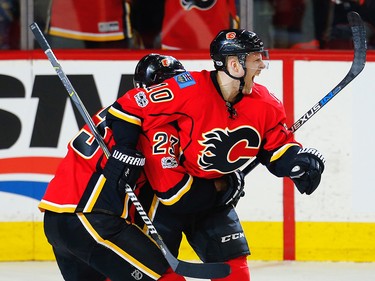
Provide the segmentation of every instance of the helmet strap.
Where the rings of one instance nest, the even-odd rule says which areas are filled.
[[[245,82],[244,77],[242,77],[238,80],[240,80],[239,93],[239,95],[242,95],[242,91],[245,84]]]

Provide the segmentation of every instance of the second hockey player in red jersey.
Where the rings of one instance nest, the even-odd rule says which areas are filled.
[[[123,188],[117,188],[117,181],[104,176],[103,166],[110,167],[102,151],[91,132],[86,124],[69,144],[67,154],[60,164],[38,207],[44,212],[44,231],[49,242],[52,246],[56,259],[64,280],[71,281],[103,281],[109,278],[113,281],[130,280],[149,280],[180,281],[185,279],[173,272],[154,241],[145,235],[138,227],[131,223],[133,208],[129,208],[128,199]],[[148,65],[148,73],[141,73],[144,67],[136,68],[135,74],[143,84],[138,86],[149,86],[185,71],[181,63],[172,57],[152,54],[143,58],[138,65]],[[106,110],[104,109],[92,118],[109,149],[115,144],[112,137],[112,132],[105,125]],[[144,158],[140,157],[136,164],[141,167],[144,163]]]

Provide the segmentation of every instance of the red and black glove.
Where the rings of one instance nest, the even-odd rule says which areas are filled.
[[[115,186],[119,190],[123,190],[124,188],[123,184],[127,184],[134,190],[136,182],[139,177],[145,163],[145,158],[142,153],[136,150],[127,148],[122,146],[114,146],[112,151],[112,155],[108,159],[106,164],[103,170],[103,174],[106,178],[106,182],[112,186]]]
[[[239,199],[245,195],[244,189],[245,179],[244,181],[245,176],[243,172],[239,170],[237,170],[233,172],[222,177],[227,183],[227,189],[224,191],[220,191],[217,198],[216,205],[219,206],[226,206],[231,205],[235,207],[238,203]]]

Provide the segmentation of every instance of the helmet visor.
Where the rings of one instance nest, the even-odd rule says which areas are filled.
[[[268,69],[269,67],[269,54],[268,50],[262,50],[264,51],[256,52],[252,52],[245,54],[248,56],[253,54],[255,55],[260,54],[260,58],[253,62],[251,67],[246,67],[249,69],[255,70],[259,70]]]

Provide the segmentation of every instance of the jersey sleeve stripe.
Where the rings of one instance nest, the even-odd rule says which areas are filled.
[[[141,126],[142,122],[138,117],[127,114],[117,109],[112,106],[111,106],[108,111],[108,113],[112,115],[117,118],[125,121],[136,125]]]
[[[270,162],[276,161],[277,160],[284,155],[284,154],[290,147],[295,146],[300,146],[296,143],[289,143],[287,144],[286,144],[274,152],[270,160]]]
[[[73,204],[58,204],[42,199],[39,204],[38,207],[42,212],[46,210],[48,210],[57,213],[74,213],[76,209],[77,205]]]
[[[125,37],[123,32],[113,32],[101,34],[86,32],[80,32],[72,30],[55,27],[51,27],[49,33],[52,35],[67,38],[80,40],[99,41],[110,41],[123,40]]]
[[[178,191],[176,194],[166,199],[160,198],[159,196],[159,200],[165,205],[169,206],[174,204],[179,201],[182,196],[189,191],[192,185],[193,181],[193,177],[190,175],[188,175],[187,180],[183,185]]]
[[[92,192],[88,201],[84,208],[83,212],[91,212],[97,200],[104,185],[106,181],[106,178],[102,175],[101,175],[98,180],[94,188],[93,192]]]

